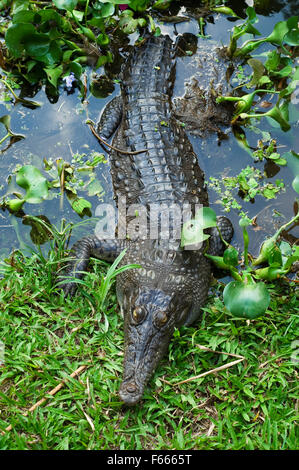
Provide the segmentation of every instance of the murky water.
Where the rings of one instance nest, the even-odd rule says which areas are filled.
[[[7,179],[17,165],[32,164],[43,170],[43,159],[54,160],[61,158],[70,163],[75,153],[90,155],[93,151],[104,152],[84,121],[88,118],[97,121],[99,114],[107,102],[115,95],[119,93],[119,85],[115,84],[109,96],[99,99],[88,93],[86,102],[82,104],[78,88],[71,95],[61,87],[59,100],[51,104],[42,88],[33,98],[41,103],[41,108],[29,109],[19,104],[14,106],[0,102],[0,115],[11,114],[11,127],[13,131],[24,135],[26,138],[14,144],[0,156],[0,186],[3,185],[1,195],[7,191]],[[228,138],[219,142],[216,133],[202,137],[189,135],[207,179],[211,176],[220,178],[224,175],[235,176],[248,165],[264,170],[265,162],[256,163],[245,150],[238,145],[231,131],[226,130]],[[250,246],[252,254],[256,253],[258,245],[267,234],[274,233],[276,227],[294,216],[293,207],[297,195],[290,185],[294,177],[288,167],[280,167],[279,172],[266,181],[275,181],[278,177],[283,179],[286,189],[273,200],[267,200],[261,196],[257,196],[254,202],[244,202],[237,194],[236,197],[250,217],[257,216],[258,230],[250,229]],[[207,19],[205,33],[209,38],[197,38],[197,50],[193,56],[179,57],[177,61],[177,73],[174,91],[174,99],[184,96],[186,86],[194,75],[200,82],[201,78],[198,63],[205,49],[213,60],[215,48],[229,42],[229,32],[235,24],[227,17],[215,14]],[[23,217],[16,217],[5,211],[0,211],[0,258],[8,255],[11,250],[27,244],[33,246],[30,234],[31,227],[24,224]],[[66,196],[62,202],[55,191],[56,197],[41,204],[24,204],[24,213],[34,215],[45,215],[53,225],[59,226],[62,218],[76,223],[80,218],[71,208]],[[270,11],[261,16],[257,27],[265,35],[269,34],[276,22],[299,13],[298,1],[290,2],[270,2]],[[299,153],[298,122],[293,123],[292,130],[285,133],[265,120],[258,127],[271,133],[281,147],[281,153],[291,149]],[[178,34],[189,33],[198,34],[198,25],[195,19],[181,24],[165,24],[161,26],[162,34],[168,34],[175,40]],[[100,180],[105,192],[104,201],[109,203],[113,197],[108,163],[103,163],[97,169],[97,176]],[[235,226],[234,244],[242,246],[241,230],[239,229],[237,212],[231,211],[229,215]],[[219,195],[211,189],[209,192],[211,205],[219,215],[223,210],[219,202]],[[245,2],[230,2],[230,6],[243,17],[246,6]],[[250,144],[255,147],[260,136],[250,130],[246,130],[246,135]],[[92,210],[93,215],[99,200],[94,197],[88,199],[93,203]],[[80,232],[75,231],[73,237],[77,238],[90,229],[86,228]],[[295,236],[299,236],[298,226],[291,232]],[[274,217],[274,211],[278,211],[282,217]],[[207,63],[208,71],[211,74],[211,64]],[[105,70],[101,69],[97,73],[103,74]],[[180,12],[185,13],[184,6]],[[86,197],[84,192],[81,197]]]

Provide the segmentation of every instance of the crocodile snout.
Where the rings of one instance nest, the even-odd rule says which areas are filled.
[[[121,399],[125,404],[130,405],[134,405],[141,399],[143,392],[143,391],[136,383],[131,381],[127,383],[123,382],[120,388],[119,393]]]

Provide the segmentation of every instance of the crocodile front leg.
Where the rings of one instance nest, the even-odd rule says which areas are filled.
[[[87,268],[91,256],[95,257],[108,262],[113,262],[125,247],[125,241],[116,239],[106,240],[101,240],[94,235],[85,237],[75,243],[70,252],[71,259],[68,263],[63,275],[59,275],[60,279],[65,281],[62,287],[66,295],[73,295],[78,284],[73,280],[73,282],[70,278],[82,279]]]
[[[219,235],[219,233],[216,227],[213,227],[210,232],[209,247],[208,254],[215,256],[221,256],[225,250],[225,246]],[[232,224],[228,218],[221,216],[217,216],[217,224],[221,232],[223,238],[226,242],[230,242],[234,233]],[[185,320],[184,325],[189,326],[195,322],[199,317],[201,313],[201,307],[204,305],[196,303],[191,309]],[[211,264],[205,256],[201,261],[199,268],[202,272],[210,272],[210,268]]]
[[[109,102],[107,104],[104,109],[99,121],[97,124],[97,131],[100,136],[106,139],[110,139],[118,127],[121,121],[122,117],[122,100],[121,96],[116,96]]]
[[[211,235],[209,241],[209,247],[208,254],[215,256],[222,256],[225,249],[225,246],[220,237],[217,228],[213,227],[211,230]],[[225,241],[229,243],[231,241],[234,232],[232,224],[229,219],[223,216],[217,216],[217,224],[220,230],[222,236]]]

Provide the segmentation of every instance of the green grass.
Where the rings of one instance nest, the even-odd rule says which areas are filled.
[[[296,354],[293,343],[298,325],[298,301],[293,283],[277,283],[272,285],[272,300],[265,316],[250,322],[233,318],[227,313],[219,296],[222,286],[217,286],[206,307],[198,326],[176,330],[168,354],[161,363],[147,387],[142,402],[132,409],[124,406],[119,399],[118,390],[121,380],[123,352],[122,320],[117,306],[114,287],[109,290],[105,305],[105,313],[101,313],[101,273],[106,273],[108,268],[104,263],[94,261],[86,278],[86,286],[79,286],[80,292],[72,299],[66,298],[53,288],[54,273],[62,251],[59,245],[44,260],[38,252],[27,258],[17,251],[10,260],[11,265],[0,282],[0,340],[5,344],[5,360],[0,369],[0,428],[3,432],[11,423],[11,431],[0,433],[0,449],[231,449],[294,449],[298,447],[296,432],[297,365],[292,359]],[[232,360],[230,356],[201,351],[197,345],[203,345],[211,349],[245,356],[245,360],[227,370],[176,386],[177,382],[212,369]],[[84,364],[88,366],[78,378],[68,379],[62,389],[31,413],[24,415],[27,410],[79,367]]]

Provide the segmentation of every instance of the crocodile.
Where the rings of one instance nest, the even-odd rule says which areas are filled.
[[[135,230],[129,237],[120,236],[122,227],[118,226],[116,237],[101,238],[97,233],[87,236],[75,243],[71,251],[72,259],[66,269],[66,275],[78,278],[86,271],[90,256],[112,262],[125,249],[120,265],[137,264],[141,267],[124,270],[116,277],[116,293],[124,318],[124,339],[125,345],[122,383],[119,392],[121,400],[128,405],[135,405],[142,397],[146,385],[168,347],[175,328],[184,325],[190,325],[196,321],[207,298],[211,277],[211,263],[203,254],[207,247],[205,243],[195,249],[182,249],[178,231],[168,232],[168,239],[162,226],[161,215],[171,207],[176,208],[169,216],[169,227],[174,228],[176,214],[185,207],[208,206],[208,195],[203,172],[199,166],[198,159],[184,129],[173,116],[171,99],[175,76],[176,48],[169,36],[149,37],[143,45],[136,47],[122,68],[121,95],[113,98],[106,106],[98,123],[97,132],[104,140],[113,137],[110,159],[114,196],[117,201],[123,200],[127,211],[126,223],[133,222],[140,207],[146,209],[146,222],[150,219],[149,212],[153,206],[161,210],[157,225],[158,236],[153,237]],[[209,254],[220,255],[223,251],[223,243],[216,228],[211,228],[208,249]],[[224,240],[230,241],[233,233],[232,225],[228,219],[220,216],[218,222]],[[66,295],[75,293],[76,283],[69,278],[63,286]]]

